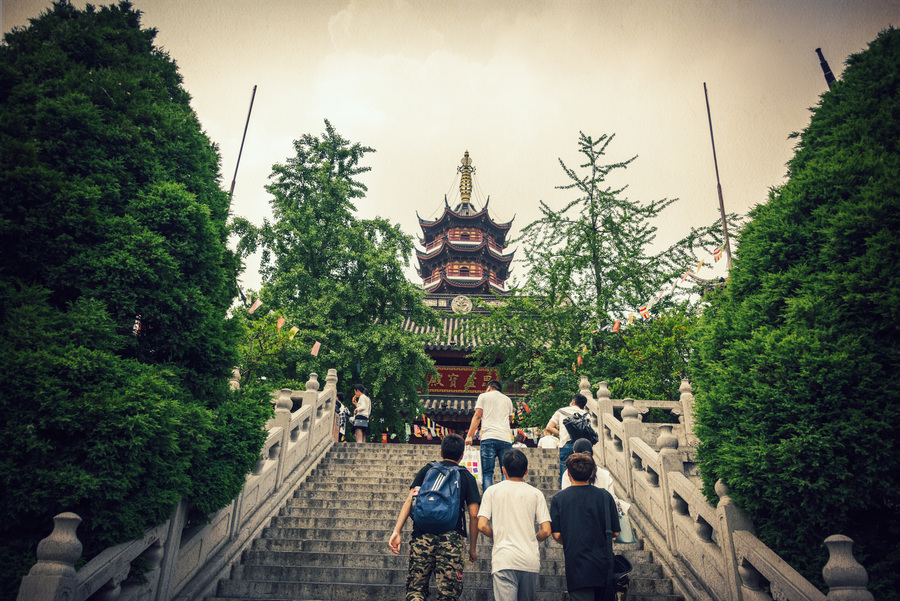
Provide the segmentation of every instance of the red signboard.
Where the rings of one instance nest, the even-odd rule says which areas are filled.
[[[499,379],[496,370],[485,368],[476,369],[472,367],[458,366],[447,367],[439,366],[435,368],[438,372],[437,376],[432,376],[428,385],[428,394],[478,394],[485,391],[488,383],[491,379]],[[470,378],[474,371],[474,378]]]

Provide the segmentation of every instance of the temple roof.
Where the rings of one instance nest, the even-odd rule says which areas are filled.
[[[456,242],[448,240],[441,240],[438,245],[433,248],[429,251],[422,251],[416,248],[416,257],[420,260],[430,260],[435,258],[441,254],[446,250],[452,250],[464,253],[473,253],[482,254],[486,246],[492,257],[500,262],[507,263],[511,262],[514,257],[515,251],[507,254],[498,253],[489,243],[485,238],[481,243],[475,245]]]
[[[497,222],[492,219],[485,208],[477,212],[469,214],[462,214],[453,210],[446,206],[444,212],[439,218],[431,221],[424,219],[416,213],[420,225],[423,229],[430,229],[440,225],[446,221],[448,225],[453,219],[463,223],[470,223],[481,222],[489,225],[498,230],[510,230],[515,217],[508,222]]]
[[[475,299],[481,300],[489,304],[501,304],[505,302],[491,294],[479,294],[463,295],[452,293],[434,293],[425,295],[424,303],[437,311],[441,324],[436,328],[418,325],[408,317],[404,319],[402,326],[404,330],[419,334],[436,332],[436,339],[432,342],[426,344],[424,349],[429,350],[471,352],[478,344],[478,340],[458,330],[470,316],[480,314],[487,314],[489,309],[475,305],[470,300]],[[464,300],[469,302],[461,311],[454,305],[454,301]]]

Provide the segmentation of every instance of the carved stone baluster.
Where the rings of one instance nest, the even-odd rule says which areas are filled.
[[[334,389],[336,390],[338,378],[337,377],[337,372],[335,368],[329,369],[327,374],[326,379],[325,389]]]
[[[675,473],[684,474],[682,458],[678,451],[679,441],[673,432],[673,424],[662,424],[659,430],[659,435],[656,443],[659,450],[659,457],[661,469],[659,481],[662,491],[663,499],[670,498],[672,493],[669,481],[669,473]],[[674,517],[670,511],[664,512],[667,545],[674,555],[678,555],[677,539],[675,533]]]
[[[610,437],[608,428],[605,421],[613,417],[612,402],[606,381],[600,381],[598,385],[596,398],[598,411],[597,416],[597,426],[600,436],[599,452],[601,465],[608,467],[612,458],[607,457],[606,442]]]
[[[697,445],[697,439],[694,433],[694,419],[693,415],[694,401],[694,397],[692,393],[692,389],[688,379],[682,379],[679,389],[683,415],[681,416],[684,424],[686,441],[688,445],[693,446]]]
[[[740,598],[740,590],[737,558],[734,546],[733,533],[738,530],[743,530],[755,535],[752,523],[736,503],[731,500],[728,488],[724,481],[718,480],[715,485],[715,490],[719,498],[717,506],[718,528],[718,543],[723,553],[725,561],[725,576],[731,596],[736,599]]]
[[[830,555],[829,559],[822,572],[825,581],[829,588],[827,601],[874,601],[874,595],[867,590],[868,576],[864,567],[856,561],[852,553],[853,539],[843,535],[833,535],[824,540]]]
[[[741,591],[743,601],[772,601],[772,597],[763,590],[762,584],[765,580],[757,570],[756,568],[744,560],[738,567],[738,573],[741,580]]]
[[[630,439],[633,437],[640,437],[641,425],[638,419],[639,412],[634,405],[634,399],[627,398],[623,400],[624,406],[621,413],[623,428],[623,449],[626,457],[632,457],[632,453]],[[629,500],[634,499],[635,491],[633,470],[628,470],[626,477],[627,478],[625,495]]]
[[[75,564],[81,556],[82,545],[77,537],[76,530],[82,519],[76,514],[67,511],[54,517],[54,528],[51,534],[39,543],[37,549],[37,562],[22,580],[17,601],[52,601],[56,599],[72,599],[77,583]]]

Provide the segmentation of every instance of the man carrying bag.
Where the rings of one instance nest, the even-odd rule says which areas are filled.
[[[574,440],[571,436],[569,431],[564,425],[564,421],[568,418],[573,418],[585,415],[589,425],[590,417],[588,412],[585,408],[587,401],[586,397],[579,393],[573,396],[569,405],[556,411],[547,425],[545,429],[559,437],[559,475],[560,483],[562,482],[562,478],[566,471],[566,460],[573,452],[573,448]],[[594,433],[594,441],[596,441],[596,433]]]

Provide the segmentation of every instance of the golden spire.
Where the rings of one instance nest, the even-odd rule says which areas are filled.
[[[461,175],[460,184],[460,190],[461,202],[465,205],[469,203],[470,201],[472,190],[472,183],[471,174],[476,170],[472,165],[472,160],[470,159],[468,151],[466,150],[458,171]]]

